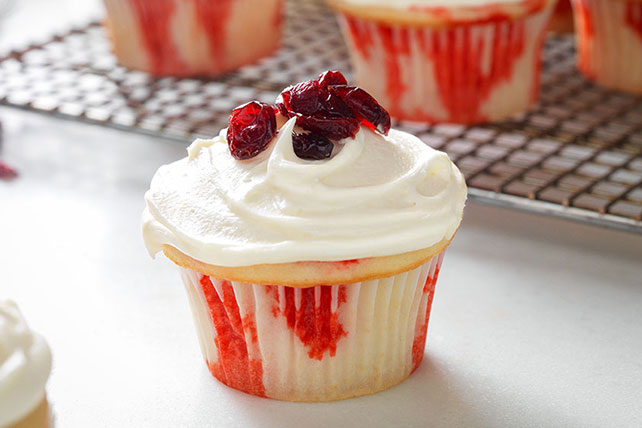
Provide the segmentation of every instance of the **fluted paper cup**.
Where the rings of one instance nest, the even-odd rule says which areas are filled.
[[[638,93],[642,93],[642,0],[574,0],[574,12],[577,32],[578,54],[577,64],[579,69],[585,76],[601,85],[611,88]]]
[[[434,123],[445,122],[473,124],[500,120],[525,110],[537,100],[539,93],[540,61],[541,51],[552,7],[547,7],[520,18],[507,17],[479,23],[469,23],[440,27],[413,27],[376,22],[345,13],[340,13],[340,21],[349,46],[358,84],[370,93],[396,118]]]
[[[302,288],[274,285],[258,285],[215,279],[189,269],[180,268],[193,313],[202,353],[212,375],[228,386],[255,395],[289,401],[323,401],[343,399],[373,393],[400,383],[414,371],[422,361],[430,312],[435,286],[443,258],[443,252],[417,268],[388,278],[344,285],[324,285]]]
[[[178,76],[201,75],[216,75],[230,71],[270,54],[277,49],[282,31],[282,10],[283,0],[213,0],[209,1],[193,0],[104,0],[107,16],[106,24],[114,52],[120,64],[126,67],[149,72],[155,75],[174,75]]]

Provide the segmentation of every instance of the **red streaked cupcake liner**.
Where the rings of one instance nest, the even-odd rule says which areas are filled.
[[[120,63],[126,67],[146,71],[156,75],[174,75],[178,76],[201,75],[217,75],[237,68],[270,54],[278,47],[282,26],[282,10],[283,0],[214,0],[210,1],[194,0],[104,0],[107,13],[107,23],[114,52]]]
[[[394,116],[400,119],[429,122],[480,123],[499,120],[523,111],[537,100],[539,92],[540,56],[551,7],[539,10],[519,19],[506,18],[487,22],[456,25],[443,28],[395,26],[369,21],[349,14],[340,14],[340,20],[349,45],[358,84],[373,95]]]
[[[258,396],[291,401],[326,401],[348,398],[376,392],[398,384],[414,371],[422,361],[434,289],[443,257],[443,252],[416,269],[387,278],[346,285],[317,286],[308,288],[256,285],[215,279],[188,269],[181,269],[197,329],[201,350],[212,375],[228,386]]]
[[[577,64],[580,71],[590,79],[606,87],[638,93],[642,93],[642,1],[610,0],[574,0],[574,12],[577,31],[578,57]]]

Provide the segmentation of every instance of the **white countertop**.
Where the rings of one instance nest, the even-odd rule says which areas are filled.
[[[47,389],[57,427],[351,427],[642,427],[642,237],[559,220],[469,203],[461,230],[449,249],[437,287],[424,362],[402,385],[375,395],[333,403],[287,403],[252,397],[226,387],[210,376],[200,354],[185,295],[177,271],[167,259],[150,260],[143,245],[139,224],[144,192],[157,166],[186,155],[184,145],[10,109],[0,108],[0,118],[6,130],[2,157],[19,169],[20,177],[12,182],[0,182],[0,296],[17,300],[30,324],[47,338],[53,351],[54,367]]]

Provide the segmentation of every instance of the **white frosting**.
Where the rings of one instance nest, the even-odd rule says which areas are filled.
[[[37,407],[44,397],[45,391],[45,384],[51,371],[51,354],[48,346],[42,337],[30,330],[14,302],[0,300],[0,427],[8,426],[20,420]]]
[[[188,150],[189,157],[162,167],[157,172],[145,197],[147,206],[143,216],[143,236],[152,256],[168,243],[197,260],[220,266],[244,266],[267,263],[283,263],[299,261],[333,261],[398,254],[425,248],[452,237],[461,221],[466,195],[466,185],[460,172],[444,153],[432,149],[410,134],[392,130],[386,138],[363,127],[354,138],[336,143],[332,158],[326,160],[309,161],[298,158],[293,151],[291,135],[295,123],[292,118],[283,127],[268,149],[253,159],[239,162],[230,155],[224,132],[212,140],[196,140]]]

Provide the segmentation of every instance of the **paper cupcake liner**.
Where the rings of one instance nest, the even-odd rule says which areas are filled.
[[[256,285],[215,279],[188,269],[181,269],[194,317],[202,353],[212,374],[226,385],[254,395],[290,401],[322,401],[342,399],[376,392],[400,383],[419,365],[423,357],[428,323],[435,285],[443,258],[443,252],[416,269],[387,278],[346,285],[329,285],[301,288],[273,285]]]
[[[572,33],[574,30],[574,21],[571,0],[558,0],[549,24],[549,30],[554,32],[563,33]]]
[[[611,88],[638,93],[642,93],[642,2],[638,1],[588,0],[574,0],[574,11],[577,31],[578,53],[578,67],[584,75],[602,85]]]
[[[394,116],[400,119],[431,122],[480,123],[499,120],[527,109],[537,98],[539,93],[540,54],[552,6],[522,18],[513,20],[509,18],[485,23],[462,24],[443,28],[394,26],[370,21],[347,14],[340,14],[340,21],[349,45],[358,84],[373,95]]]
[[[114,52],[121,64],[127,67],[150,72],[156,75],[215,75],[229,71],[268,55],[278,47],[281,31],[281,13],[283,0],[220,0],[204,1],[182,0],[104,0],[107,13],[107,23]]]

